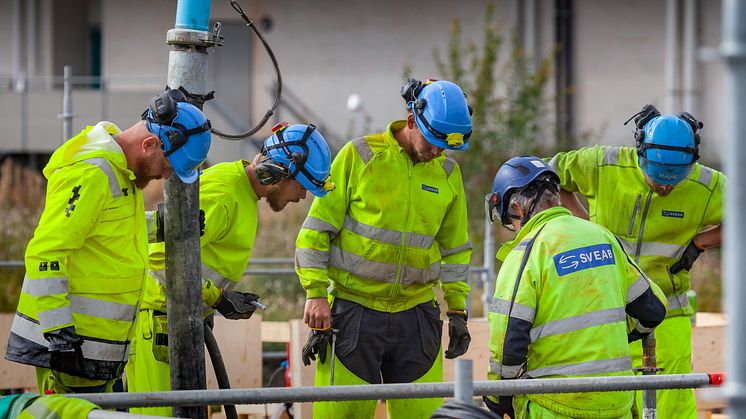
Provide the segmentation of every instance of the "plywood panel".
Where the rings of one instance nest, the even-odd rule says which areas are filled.
[[[0,316],[0,389],[4,389],[27,388],[36,390],[36,377],[34,367],[9,361],[3,358],[7,348],[7,344],[14,313],[2,313]]]

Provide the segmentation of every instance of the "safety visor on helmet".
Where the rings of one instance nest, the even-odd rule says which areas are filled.
[[[639,162],[640,166],[643,171],[653,182],[664,185],[677,185],[688,177],[694,168],[694,164],[666,164],[654,162],[640,156]]]
[[[500,220],[499,208],[500,198],[499,194],[496,192],[492,192],[485,195],[485,212],[491,224],[496,220]]]

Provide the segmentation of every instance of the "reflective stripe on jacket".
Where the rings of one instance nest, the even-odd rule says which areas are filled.
[[[519,232],[515,240],[505,244],[497,256],[505,260],[497,278],[494,297],[489,308],[490,347],[491,353],[489,379],[548,378],[586,376],[621,376],[632,375],[627,334],[635,336],[646,335],[665,318],[665,298],[661,290],[645,277],[631,260],[613,235],[602,227],[573,216],[564,207],[554,207],[536,214]],[[620,417],[631,408],[633,392],[527,395],[530,399],[558,413],[573,417]]]
[[[588,199],[590,220],[606,227],[618,237],[626,250],[646,273],[665,293],[669,302],[669,316],[690,315],[693,311],[689,304],[686,294],[691,287],[689,271],[684,270],[672,275],[668,269],[679,259],[694,236],[707,226],[721,224],[723,216],[723,194],[726,178],[722,173],[697,163],[687,179],[675,186],[668,196],[659,196],[648,186],[638,165],[636,149],[632,147],[617,147],[598,146],[557,154],[550,162],[560,176],[562,188],[572,192],[579,192]]]
[[[220,294],[219,288],[231,290],[243,276],[250,258],[256,236],[258,213],[258,198],[251,185],[245,169],[248,162],[242,160],[220,163],[203,171],[200,177],[200,207],[205,213],[205,230],[200,239],[200,252],[202,264],[202,295],[206,310],[215,303]],[[166,312],[165,243],[155,243],[150,245],[149,276],[146,280],[143,295],[142,308]]]
[[[93,127],[88,127],[56,150],[43,172],[48,179],[45,208],[25,255],[26,273],[15,318],[11,328],[6,358],[13,361],[49,368],[48,343],[42,333],[72,326],[83,339],[82,352],[85,359],[82,373],[89,378],[110,379],[120,375],[128,355],[128,346],[134,326],[147,258],[147,231],[141,192],[134,184],[135,174],[129,170],[122,150],[112,137],[120,131],[111,123],[102,122]]]
[[[464,309],[469,289],[467,281],[471,249],[467,228],[467,212],[461,173],[456,161],[444,154],[431,161],[414,163],[392,134],[403,128],[405,121],[395,121],[388,126],[387,131],[351,141],[343,147],[332,163],[331,174],[336,189],[320,199],[315,199],[298,236],[296,246],[296,269],[308,298],[325,297],[331,279],[331,295],[353,301],[375,310],[393,312],[405,310],[435,298],[432,289],[440,281],[449,309]]]

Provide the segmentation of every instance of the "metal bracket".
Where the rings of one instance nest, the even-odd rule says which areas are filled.
[[[216,46],[222,46],[224,38],[221,34],[222,28],[222,22],[216,21],[213,27],[213,31],[211,32],[213,45],[212,47],[212,51],[214,54]]]

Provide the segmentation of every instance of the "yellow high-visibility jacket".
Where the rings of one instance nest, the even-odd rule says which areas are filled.
[[[296,269],[308,298],[326,297],[331,282],[331,296],[349,300],[378,311],[399,312],[434,299],[433,287],[441,284],[449,309],[464,309],[469,291],[467,280],[471,249],[467,228],[467,211],[461,173],[456,161],[444,154],[431,161],[414,164],[407,153],[397,142],[392,133],[403,128],[405,121],[395,121],[390,124],[385,132],[354,140],[345,145],[333,161],[330,175],[337,188],[314,202],[296,241]]]
[[[200,239],[200,247],[202,278],[202,295],[207,311],[214,304],[220,295],[219,288],[231,290],[240,281],[247,267],[255,241],[258,215],[258,198],[251,185],[245,169],[248,162],[241,160],[233,162],[219,163],[203,171],[200,177],[200,207],[205,213],[205,227],[204,234]],[[149,262],[149,276],[145,282],[141,308],[166,312],[165,269],[165,243],[154,243],[150,245]]]
[[[83,340],[82,353],[85,358],[80,375],[87,378],[112,379],[120,376],[126,361],[147,261],[147,231],[141,191],[134,185],[135,174],[128,169],[124,154],[112,136],[120,132],[113,123],[101,122],[95,126],[90,126],[58,148],[43,171],[48,180],[45,208],[25,254],[26,273],[6,352],[6,359],[49,369],[48,343],[42,333],[73,326]]]
[[[725,174],[697,163],[687,179],[676,185],[668,196],[658,196],[648,185],[638,164],[636,149],[632,147],[596,146],[557,154],[549,163],[557,172],[561,180],[561,187],[567,191],[580,193],[588,199],[590,220],[607,228],[619,238],[627,252],[643,270],[666,294],[668,301],[668,317],[693,314],[687,295],[691,287],[689,270],[682,270],[675,274],[670,273],[669,268],[679,259],[694,236],[707,226],[721,224],[723,216],[723,197],[726,180]]]
[[[497,278],[494,297],[489,307],[490,347],[491,353],[489,379],[550,378],[589,376],[624,376],[633,374],[629,354],[628,335],[635,339],[646,335],[666,317],[665,297],[661,290],[645,276],[631,260],[612,233],[600,226],[573,216],[566,208],[554,207],[540,212],[531,218],[512,241],[504,244],[497,256],[504,261]],[[562,415],[579,418],[617,418],[630,411],[633,399],[633,391],[624,392],[526,395],[530,400]]]
[[[43,396],[33,393],[24,393],[20,394],[0,397],[0,419],[86,419],[91,411],[100,408],[87,400],[57,395],[51,395]]]

